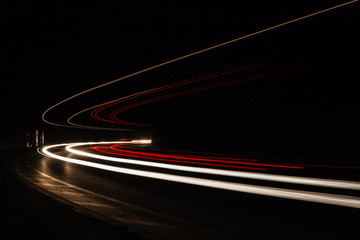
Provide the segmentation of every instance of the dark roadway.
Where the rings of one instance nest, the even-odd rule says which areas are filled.
[[[109,226],[116,226],[123,231],[124,226],[128,235],[136,238],[165,239],[331,239],[354,239],[357,235],[357,220],[360,213],[358,209],[333,206],[328,205],[275,198],[207,188],[188,185],[107,172],[43,157],[37,153],[33,152],[19,158],[17,162],[16,171],[26,182],[30,180],[31,184],[25,187],[32,186],[65,204],[70,205],[71,209],[81,213],[91,218],[103,220],[103,226],[97,228],[104,229]],[[52,207],[46,206],[31,206],[39,211],[46,212]],[[74,232],[84,232],[84,228],[80,224]],[[27,228],[25,223],[21,228]],[[108,234],[103,233],[104,239]],[[93,229],[87,233],[92,234]]]
[[[279,174],[359,181],[358,147],[359,143],[358,72],[359,36],[356,24],[359,20],[358,3],[353,4],[271,31],[229,45],[128,79],[92,92],[58,107],[47,115],[47,119],[57,123],[67,123],[68,117],[85,108],[143,91],[255,62],[267,65],[205,81],[194,88],[290,68],[304,69],[291,73],[224,86],[164,100],[128,111],[122,120],[144,122],[153,126],[148,129],[140,129],[125,136],[120,132],[66,129],[45,126],[40,116],[52,105],[74,94],[163,62],[344,2],[340,1],[320,1],[314,2],[294,1],[254,1],[241,3],[240,7],[221,1],[189,4],[183,1],[167,1],[167,4],[118,1],[111,3],[92,1],[64,4],[53,1],[0,1],[4,41],[1,59],[1,95],[2,117],[0,147],[25,146],[25,133],[37,129],[45,131],[46,144],[83,141],[101,141],[123,138],[152,137],[154,148],[199,151],[222,153],[301,156],[314,155],[319,158],[308,161],[306,171],[278,170]],[[358,239],[359,208],[352,208],[230,191],[127,175],[90,168],[43,157],[33,149],[1,150],[0,239],[226,239]],[[316,191],[348,195],[359,198],[359,190],[331,190],[315,186],[296,186],[303,191]],[[101,127],[114,125],[96,121],[86,113],[74,119],[74,123]],[[274,187],[289,188],[291,184],[242,179],[243,183]],[[344,166],[326,168],[314,166],[319,164]],[[166,93],[173,94],[179,90],[170,88]],[[217,177],[225,182],[230,179]],[[60,150],[60,154],[71,155]],[[162,96],[160,91],[154,97]]]

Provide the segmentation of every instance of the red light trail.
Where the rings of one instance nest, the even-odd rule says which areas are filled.
[[[219,75],[218,73],[204,75],[208,77],[199,77],[188,80],[185,80],[178,83],[167,85],[162,88],[154,90],[128,98],[125,98],[119,101],[112,102],[99,107],[92,111],[91,115],[94,119],[107,122],[127,125],[140,126],[150,126],[149,124],[139,123],[126,121],[118,119],[116,115],[126,110],[143,105],[151,103],[173,97],[196,92],[210,89],[223,86],[244,82],[252,80],[270,77],[297,71],[305,69],[299,67],[297,68],[291,68],[273,71],[268,73],[258,74],[248,77],[230,80],[228,81],[212,84],[206,86],[194,88],[164,95],[145,100],[122,107],[112,112],[109,117],[113,120],[110,120],[98,117],[99,112],[107,108],[131,99],[151,93],[167,89],[197,81],[203,80],[211,77],[215,77]],[[222,75],[228,74],[234,72],[235,70],[229,72],[228,70],[223,70],[225,71],[220,71]],[[264,65],[265,64],[259,64],[257,65],[253,65],[252,67]],[[235,71],[243,70],[245,68],[242,68]]]
[[[72,143],[46,146],[42,149],[42,153],[50,157],[66,162],[113,172],[174,182],[241,192],[308,201],[351,207],[360,208],[360,199],[352,196],[329,194],[321,192],[315,192],[255,185],[211,179],[211,177],[220,176],[244,178],[265,181],[343,189],[360,191],[360,182],[282,175],[259,172],[242,171],[238,169],[246,169],[260,171],[279,169],[291,169],[302,170],[304,166],[278,164],[262,163],[254,159],[225,157],[203,156],[188,154],[171,154],[154,152],[154,150],[136,151],[136,148],[122,149],[118,148],[134,144],[144,144],[140,141],[133,140],[131,141]],[[119,119],[118,114],[130,109],[169,98],[258,79],[263,79],[305,69],[300,67],[281,69],[241,77],[237,76],[230,80],[221,81],[216,78],[260,67],[268,64],[256,62],[219,71],[188,79],[140,92],[80,111],[69,118],[67,122],[75,126],[68,126],[48,121],[44,117],[49,111],[66,102],[84,94],[95,90],[149,71],[232,43],[300,21],[325,12],[356,2],[351,1],[316,12],[222,43],[151,67],[89,89],[69,97],[49,108],[44,112],[42,117],[44,121],[52,125],[70,127],[79,127],[93,129],[107,129],[90,126],[76,125],[69,121],[78,114],[92,110],[90,115],[94,119],[104,122],[135,126],[150,126],[150,124],[127,121]],[[57,148],[62,148],[74,155],[79,155],[79,159],[61,155],[64,151],[49,151]],[[214,79],[215,83],[207,83],[201,86],[186,86],[194,83],[199,84],[208,79]],[[166,91],[185,86],[188,88],[171,92]],[[207,175],[206,178],[190,175],[192,173]],[[101,116],[106,111],[111,113],[105,118]],[[148,145],[152,140],[142,140]],[[90,145],[93,152],[87,151]],[[185,172],[191,176],[183,176]],[[98,152],[103,154],[95,154],[94,151]],[[151,94],[159,94],[152,97]],[[117,155],[123,157],[116,157],[112,155]],[[177,174],[180,170],[183,174]]]
[[[216,72],[188,79],[177,82],[142,92],[108,103],[94,109],[91,113],[91,115],[94,119],[106,122],[129,125],[146,126],[150,126],[147,124],[145,124],[130,122],[118,119],[114,116],[118,113],[116,112],[110,113],[110,118],[111,120],[102,118],[98,116],[99,113],[107,108],[120,103],[136,98],[153,93],[162,91],[181,86],[188,84],[197,82],[233,73],[265,65],[268,63],[259,63],[255,62],[257,63],[252,63]]]
[[[285,168],[292,169],[303,169],[304,167],[299,166],[295,166],[275,164],[258,163],[250,162],[243,162],[247,159],[226,158],[230,160],[217,159],[215,158],[211,159],[194,156],[183,156],[168,154],[159,154],[143,152],[124,150],[117,148],[119,144],[110,145],[110,149],[103,148],[104,144],[100,147],[92,146],[92,149],[99,152],[116,155],[138,158],[145,159],[161,161],[172,162],[184,163],[200,165],[214,166],[232,168],[240,168],[258,170],[268,170],[265,168],[258,168],[261,167]],[[209,163],[202,163],[205,162],[209,162],[237,164],[235,165],[229,165]],[[247,166],[237,166],[237,165],[249,165]],[[255,167],[247,167],[249,166],[253,166]]]

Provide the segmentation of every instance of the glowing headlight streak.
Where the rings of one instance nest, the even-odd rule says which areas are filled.
[[[47,146],[42,149],[42,152],[49,157],[54,158],[59,160],[76,164],[114,172],[125,174],[162,180],[188,184],[206,187],[215,188],[234,191],[276,197],[313,202],[322,203],[355,208],[360,208],[360,199],[358,198],[346,196],[325,194],[306,191],[300,191],[287,189],[275,188],[228,182],[206,179],[182,176],[177,175],[153,172],[112,166],[66,157],[51,153],[49,150],[53,148],[67,146],[67,147],[74,146],[86,145],[90,143],[78,143],[74,144],[60,144]]]
[[[249,172],[215,169],[195,167],[176,165],[144,161],[113,157],[84,152],[82,151],[73,149],[73,147],[83,146],[93,144],[107,144],[126,143],[124,142],[92,142],[88,143],[77,143],[67,144],[66,149],[68,151],[75,154],[87,157],[115,162],[139,165],[153,167],[175,170],[191,172],[225,176],[234,177],[253,179],[270,181],[291,183],[293,184],[310,185],[324,187],[336,188],[345,189],[356,190],[360,190],[360,183],[356,182],[339,180],[313,178],[281,175]]]
[[[148,139],[143,139],[139,140],[133,140],[132,139],[131,144],[151,144],[152,142],[152,140]]]
[[[139,71],[100,85],[86,90],[74,95],[67,98],[61,101],[47,109],[42,115],[42,120],[47,123],[52,125],[59,126],[68,127],[83,128],[100,129],[104,129],[102,128],[83,126],[79,126],[73,125],[75,126],[61,124],[48,121],[45,117],[48,112],[58,106],[72,99],[89,92],[120,81],[143,73],[184,59],[212,50],[234,43],[241,40],[249,38],[253,36],[257,35],[291,24],[314,16],[345,6],[358,2],[360,0],[354,0],[350,1],[312,13],[277,25],[263,29],[241,37],[206,48],[199,51],[194,52],[178,58],[173,59],[145,69]],[[118,130],[123,130],[122,128]]]

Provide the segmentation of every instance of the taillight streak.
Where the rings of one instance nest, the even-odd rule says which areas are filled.
[[[226,165],[221,164],[199,163],[202,162],[210,162],[227,163],[241,165],[247,165],[251,166],[280,168],[297,169],[302,169],[305,167],[297,166],[282,165],[274,164],[257,163],[249,162],[231,161],[197,158],[193,156],[187,157],[181,157],[170,155],[160,154],[156,154],[140,152],[130,151],[118,149],[113,145],[109,148],[113,150],[101,149],[96,147],[92,147],[94,150],[105,153],[124,156],[155,160],[162,161],[176,162],[194,164],[213,166],[225,167],[234,168],[245,168],[257,170],[268,170],[264,168],[246,167],[242,166]],[[188,160],[186,161],[172,160],[177,159]],[[191,162],[195,160],[197,162]]]
[[[99,107],[95,109],[91,112],[91,115],[94,119],[113,123],[119,123],[128,125],[132,125],[131,122],[121,120],[117,119],[112,119],[115,121],[112,121],[107,119],[101,118],[98,116],[99,112],[111,106],[142,96],[152,93],[161,91],[176,87],[183,85],[192,83],[208,79],[225,75],[252,68],[258,67],[266,64],[268,63],[260,63],[254,62],[256,63],[252,63],[224,70],[218,72],[212,73],[197,77],[170,84],[160,87],[152,89],[132,95],[133,96],[123,98],[123,99],[115,101]],[[149,126],[146,124],[140,124],[143,126]]]
[[[268,73],[255,75],[250,77],[239,79],[232,80],[220,83],[209,85],[204,87],[200,87],[168,94],[158,97],[153,98],[132,104],[126,106],[118,109],[114,111],[110,114],[110,118],[117,121],[112,123],[123,123],[124,121],[117,118],[116,116],[117,114],[126,110],[146,104],[151,103],[169,98],[182,95],[196,92],[210,89],[214,88],[233,84],[263,78],[275,76],[286,73],[292,72],[297,70],[304,69],[302,68],[290,68],[290,69],[279,71],[275,71]],[[129,125],[140,126],[149,126],[149,124],[140,123],[132,122],[128,122],[125,124]]]
[[[135,154],[131,154],[121,153],[114,151],[104,149],[100,149],[96,147],[91,148],[99,152],[115,155],[144,159],[149,160],[163,161],[164,162],[183,163],[190,164],[208,166],[218,167],[233,168],[243,169],[256,170],[268,170],[265,168],[253,167],[239,166],[229,165],[219,164],[207,163],[199,162],[203,160],[191,159],[194,161],[189,161],[177,160],[160,158],[147,156],[143,156]]]

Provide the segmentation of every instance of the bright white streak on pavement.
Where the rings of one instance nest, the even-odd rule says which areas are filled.
[[[346,196],[325,194],[305,191],[300,191],[287,189],[275,188],[228,182],[206,179],[182,176],[169,174],[138,170],[112,166],[61,156],[50,152],[49,150],[57,147],[70,146],[75,146],[91,144],[110,144],[114,142],[99,142],[97,143],[88,143],[60,144],[47,146],[42,149],[43,153],[50,157],[63,161],[81,165],[109,171],[126,174],[157,179],[169,181],[189,184],[207,187],[215,188],[248,193],[291,199],[314,202],[350,207],[356,208],[360,208],[360,199],[358,198]],[[115,142],[118,143],[130,143],[128,142]]]
[[[123,142],[104,142],[102,143],[76,143],[70,144],[66,146],[66,150],[72,153],[92,158],[115,162],[131,164],[161,168],[175,170],[191,172],[234,177],[253,179],[270,181],[283,182],[295,184],[310,185],[316,186],[337,188],[355,190],[360,190],[360,183],[348,181],[334,180],[328,179],[324,179],[301,177],[290,176],[271,174],[227,170],[196,167],[177,165],[153,162],[129,159],[125,158],[114,157],[101,155],[82,151],[73,149],[73,147],[94,144],[112,144],[125,143]],[[133,143],[139,142],[139,140],[135,140]]]

